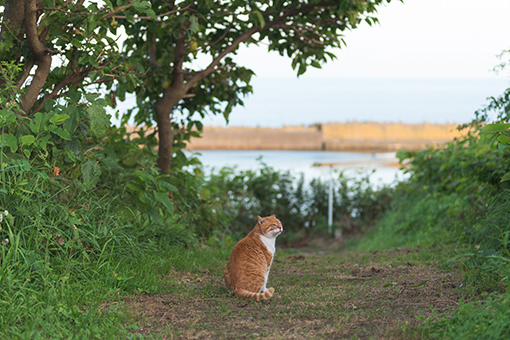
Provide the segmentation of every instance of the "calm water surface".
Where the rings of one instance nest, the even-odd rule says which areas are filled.
[[[337,172],[342,171],[348,177],[358,178],[369,174],[372,184],[390,184],[405,178],[403,171],[394,164],[398,162],[394,153],[360,153],[313,151],[233,150],[196,150],[207,171],[224,167],[235,167],[240,170],[255,170],[261,167],[262,162],[280,171],[289,171],[298,177],[302,172],[307,180],[318,177],[329,180]]]

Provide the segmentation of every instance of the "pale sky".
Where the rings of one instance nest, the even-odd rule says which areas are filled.
[[[510,49],[510,0],[407,0],[403,3],[393,0],[390,4],[380,7],[377,15],[381,24],[370,27],[366,24],[344,34],[348,46],[334,52],[338,58],[334,61],[327,64],[320,70],[310,69],[303,77],[326,77],[330,78],[343,77],[388,77],[477,78],[497,77],[492,70],[500,61],[496,56],[504,50]],[[290,66],[290,60],[275,53],[268,54],[266,47],[243,49],[236,58],[241,64],[253,69],[259,78],[270,77],[295,77],[295,73]],[[510,72],[498,75],[508,77]]]

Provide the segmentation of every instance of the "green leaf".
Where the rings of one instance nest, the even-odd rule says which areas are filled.
[[[506,136],[508,135],[502,134],[498,136],[498,139],[500,143],[510,145],[510,137]]]
[[[163,190],[168,191],[174,192],[178,192],[178,189],[173,185],[168,182],[164,181],[158,181],[158,187]]]
[[[197,33],[199,30],[198,20],[195,16],[191,16],[190,19],[190,29],[192,33]]]
[[[65,140],[71,140],[71,137],[68,131],[63,129],[59,127],[54,125],[50,125],[48,130],[55,134],[61,138]]]
[[[227,105],[227,106],[223,112],[223,115],[226,123],[228,126],[229,120],[229,116],[232,110],[232,107],[229,105]]]
[[[147,173],[141,171],[137,171],[133,174],[139,182],[143,183],[148,182],[152,182],[155,180],[154,176],[151,175]]]
[[[144,11],[146,15],[155,20],[157,20],[157,16],[153,9],[151,8],[148,9]]]
[[[256,16],[260,26],[262,29],[265,25],[265,20],[263,16],[260,11],[256,10],[258,11],[254,11],[254,13]]]
[[[136,215],[132,209],[126,206],[120,206],[115,209],[115,214],[120,217],[121,217],[126,221],[133,221],[136,219]]]
[[[427,283],[429,280],[425,280],[415,285],[409,286],[412,288],[420,287],[421,286]]]
[[[508,181],[510,180],[510,172],[508,172],[502,177],[501,182]]]
[[[38,134],[46,130],[44,127],[48,120],[49,119],[47,115],[46,115],[41,112],[37,112],[34,116],[29,125],[31,130],[34,134]]]
[[[86,162],[82,164],[81,168],[82,176],[83,180],[86,185],[93,185],[98,179],[101,172],[101,170],[99,164],[94,160],[87,160]]]
[[[301,63],[298,70],[297,75],[298,77],[306,72],[307,66],[305,63]]]
[[[126,186],[129,189],[133,192],[136,193],[140,193],[144,192],[144,188],[141,185],[132,183],[127,183]]]
[[[85,97],[86,101],[91,103],[95,101],[99,96],[99,94],[97,93],[85,93]]]
[[[111,123],[110,118],[101,102],[105,102],[98,100],[93,103],[87,108],[87,113],[89,114],[90,122],[90,134],[97,137],[102,138],[106,136],[106,131],[107,127],[109,127]]]
[[[150,8],[150,3],[146,1],[134,0],[133,5],[134,8],[139,11],[145,12],[145,11],[149,6]]]
[[[0,127],[4,127],[9,125],[16,121],[16,114],[10,110],[8,110],[2,109],[4,110],[0,110],[0,118],[1,116],[0,123]]]
[[[510,127],[510,123],[492,123],[494,124],[489,124],[483,127],[481,131],[481,133],[485,134],[488,133],[494,133],[507,131]]]
[[[50,123],[54,124],[59,125],[63,123],[69,118],[69,115],[64,113],[62,114],[55,114],[49,119]]]
[[[20,137],[20,144],[23,145],[30,145],[34,143],[35,139],[36,138],[32,135],[25,135]]]
[[[320,68],[318,69],[322,68],[321,64],[318,62],[314,60],[311,61],[311,66],[316,68]]]
[[[0,146],[1,148],[8,147],[10,148],[12,153],[14,153],[17,151],[18,147],[17,139],[14,135],[7,133],[2,133],[0,136]]]
[[[134,24],[135,24],[135,22],[134,15],[130,13],[126,13],[126,19],[129,23]]]
[[[157,210],[150,206],[148,206],[147,209],[147,211],[150,217],[157,223],[161,225],[163,225],[163,221],[160,215]]]
[[[154,196],[156,200],[157,201],[163,204],[163,206],[167,209],[170,214],[173,214],[174,210],[174,208],[173,204],[170,199],[166,193],[158,192],[154,192]]]

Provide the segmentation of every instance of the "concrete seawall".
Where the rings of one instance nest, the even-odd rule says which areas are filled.
[[[439,145],[460,137],[462,133],[456,129],[457,124],[432,124],[428,123],[418,124],[390,123],[362,122],[351,122],[347,123],[335,123],[319,124],[310,127],[300,126],[290,126],[281,128],[219,127],[205,127],[201,138],[193,138],[188,146],[189,149],[226,149],[249,150],[314,150],[337,151],[375,152],[387,152],[396,151],[403,148],[410,150],[421,150],[430,145]]]

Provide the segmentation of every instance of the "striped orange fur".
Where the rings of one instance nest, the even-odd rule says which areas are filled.
[[[224,276],[226,285],[230,292],[235,296],[259,301],[262,299],[270,299],[274,293],[274,288],[266,288],[268,276],[275,252],[275,238],[283,232],[283,225],[274,215],[266,217],[257,216],[257,223],[250,233],[236,244],[233,249],[224,271]]]

